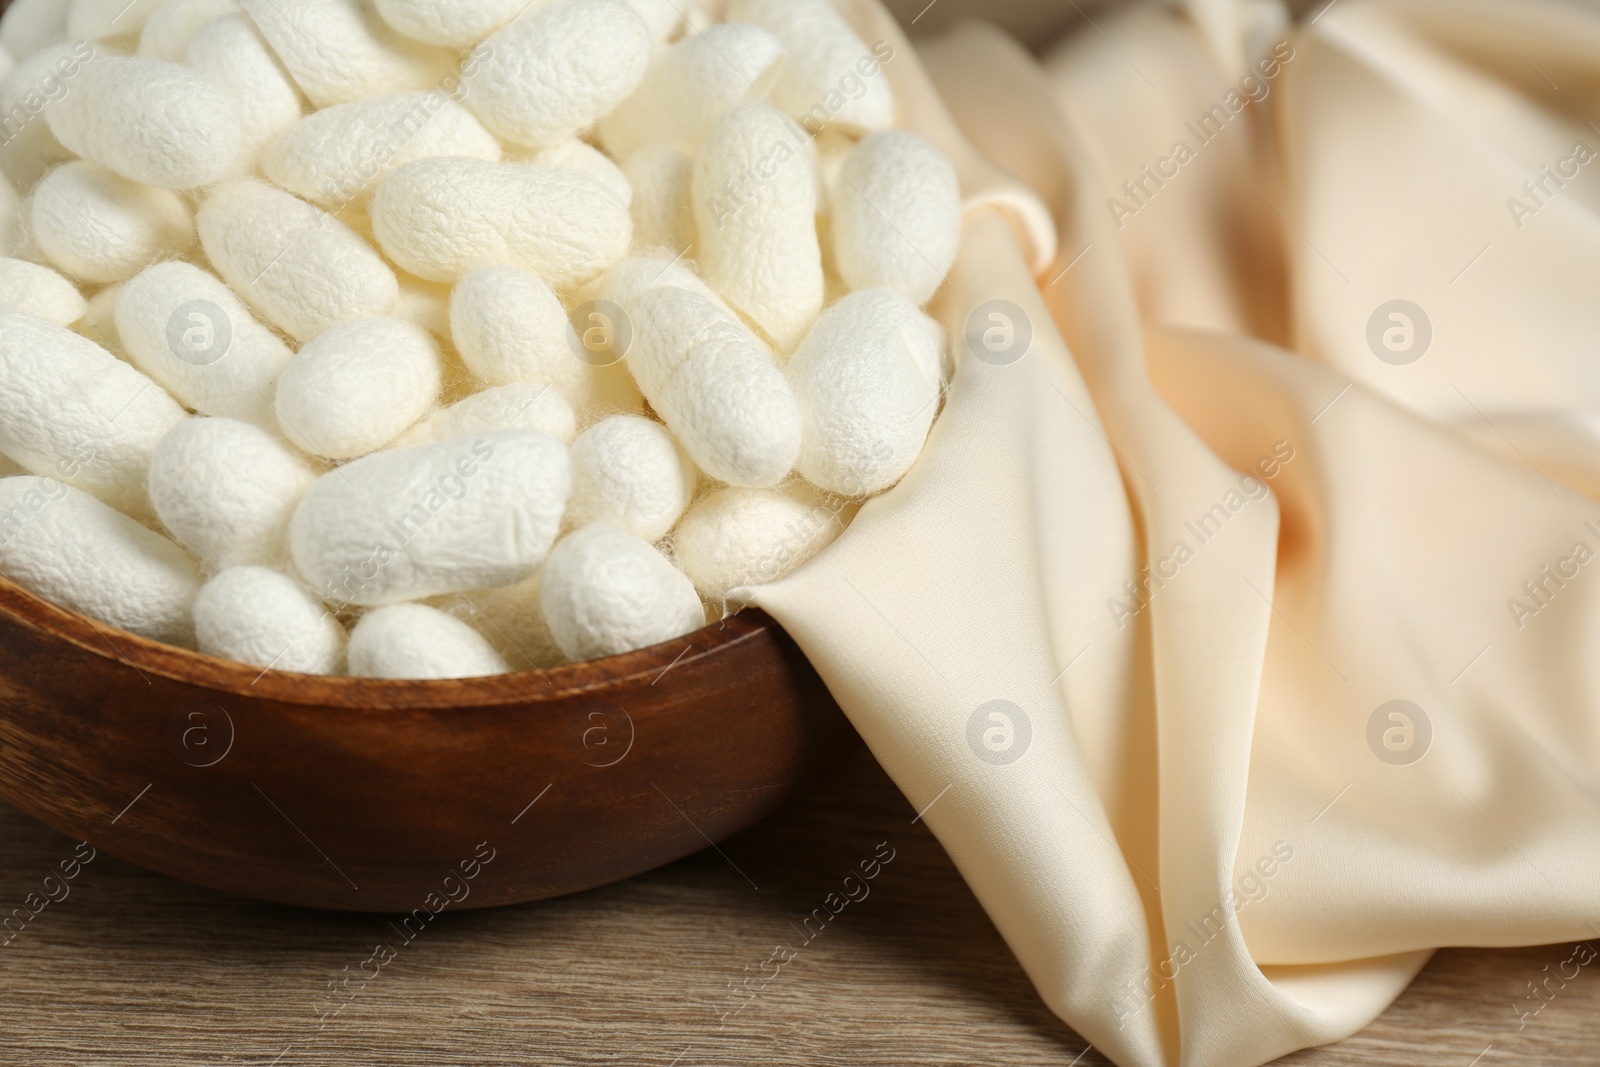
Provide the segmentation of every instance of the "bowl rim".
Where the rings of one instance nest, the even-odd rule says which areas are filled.
[[[673,667],[693,662],[721,649],[750,640],[777,625],[763,611],[749,607],[695,631],[646,648],[599,659],[522,672],[465,679],[433,680],[397,680],[302,674],[252,666],[173,646],[111,626],[52,602],[6,578],[0,576],[0,616],[68,643],[90,654],[130,667],[149,682],[149,675],[235,696],[287,705],[352,710],[434,710],[553,703],[572,697],[625,687],[654,674],[657,680]]]

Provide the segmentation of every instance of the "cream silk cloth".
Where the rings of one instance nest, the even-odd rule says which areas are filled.
[[[1574,147],[1600,144],[1600,5],[1582,0],[1342,0],[1293,29],[1273,2],[1120,5],[1040,64],[996,32],[972,27],[908,52],[883,12],[862,2],[843,5],[866,36],[902,43],[889,67],[910,123],[955,157],[969,198],[964,251],[936,305],[961,361],[923,459],[812,565],[755,595],[799,641],[878,758],[942,842],[1050,1007],[1119,1065],[1240,1067],[1357,1032],[1397,996],[1439,946],[1551,943],[1600,935],[1600,508],[1600,174]],[[974,358],[965,339],[975,308],[1009,300],[1033,333],[1021,359]]]

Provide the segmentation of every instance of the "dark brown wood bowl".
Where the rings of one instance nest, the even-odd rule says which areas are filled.
[[[130,862],[189,882],[274,902],[340,910],[408,912],[451,898],[450,907],[486,907],[541,899],[613,882],[695,852],[761,819],[814,774],[860,742],[794,641],[766,614],[750,609],[688,636],[625,655],[537,672],[459,681],[399,682],[267,672],[163,645],[90,621],[0,579],[0,797],[56,829]]]

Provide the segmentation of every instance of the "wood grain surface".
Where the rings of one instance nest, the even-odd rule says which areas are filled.
[[[723,845],[624,883],[552,901],[477,912],[447,910],[407,943],[384,916],[312,912],[255,903],[152,875],[102,854],[86,865],[20,933],[0,934],[0,982],[7,993],[0,1061],[6,1067],[240,1067],[626,1065],[633,1067],[718,1065],[1101,1064],[1107,1062],[1047,1011],[926,827],[866,753],[860,751],[795,804]],[[1443,951],[1383,1018],[1352,1041],[1288,1057],[1286,1064],[1468,1067],[1531,1063],[1562,1067],[1600,1063],[1600,972],[1587,967],[1519,1030],[1517,1006],[1529,1010],[1528,987],[1571,955],[1571,945],[1510,951]],[[21,907],[77,845],[10,808],[0,808],[0,913]],[[854,871],[857,897],[826,924],[802,925]],[[380,941],[395,951],[370,982],[358,978]],[[337,999],[328,987],[349,974],[352,996]],[[779,943],[795,953],[781,965],[771,960]]]

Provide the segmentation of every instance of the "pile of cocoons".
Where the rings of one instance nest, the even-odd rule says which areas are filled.
[[[677,0],[15,0],[0,25],[0,575],[105,626],[272,671],[404,679],[479,677],[616,655],[686,635],[739,606],[742,591],[784,577],[828,547],[867,499],[897,484],[917,459],[939,410],[951,363],[945,333],[925,311],[956,258],[962,209],[955,170],[933,144],[896,126],[891,43],[863,41],[825,0],[727,0],[717,13]]]

